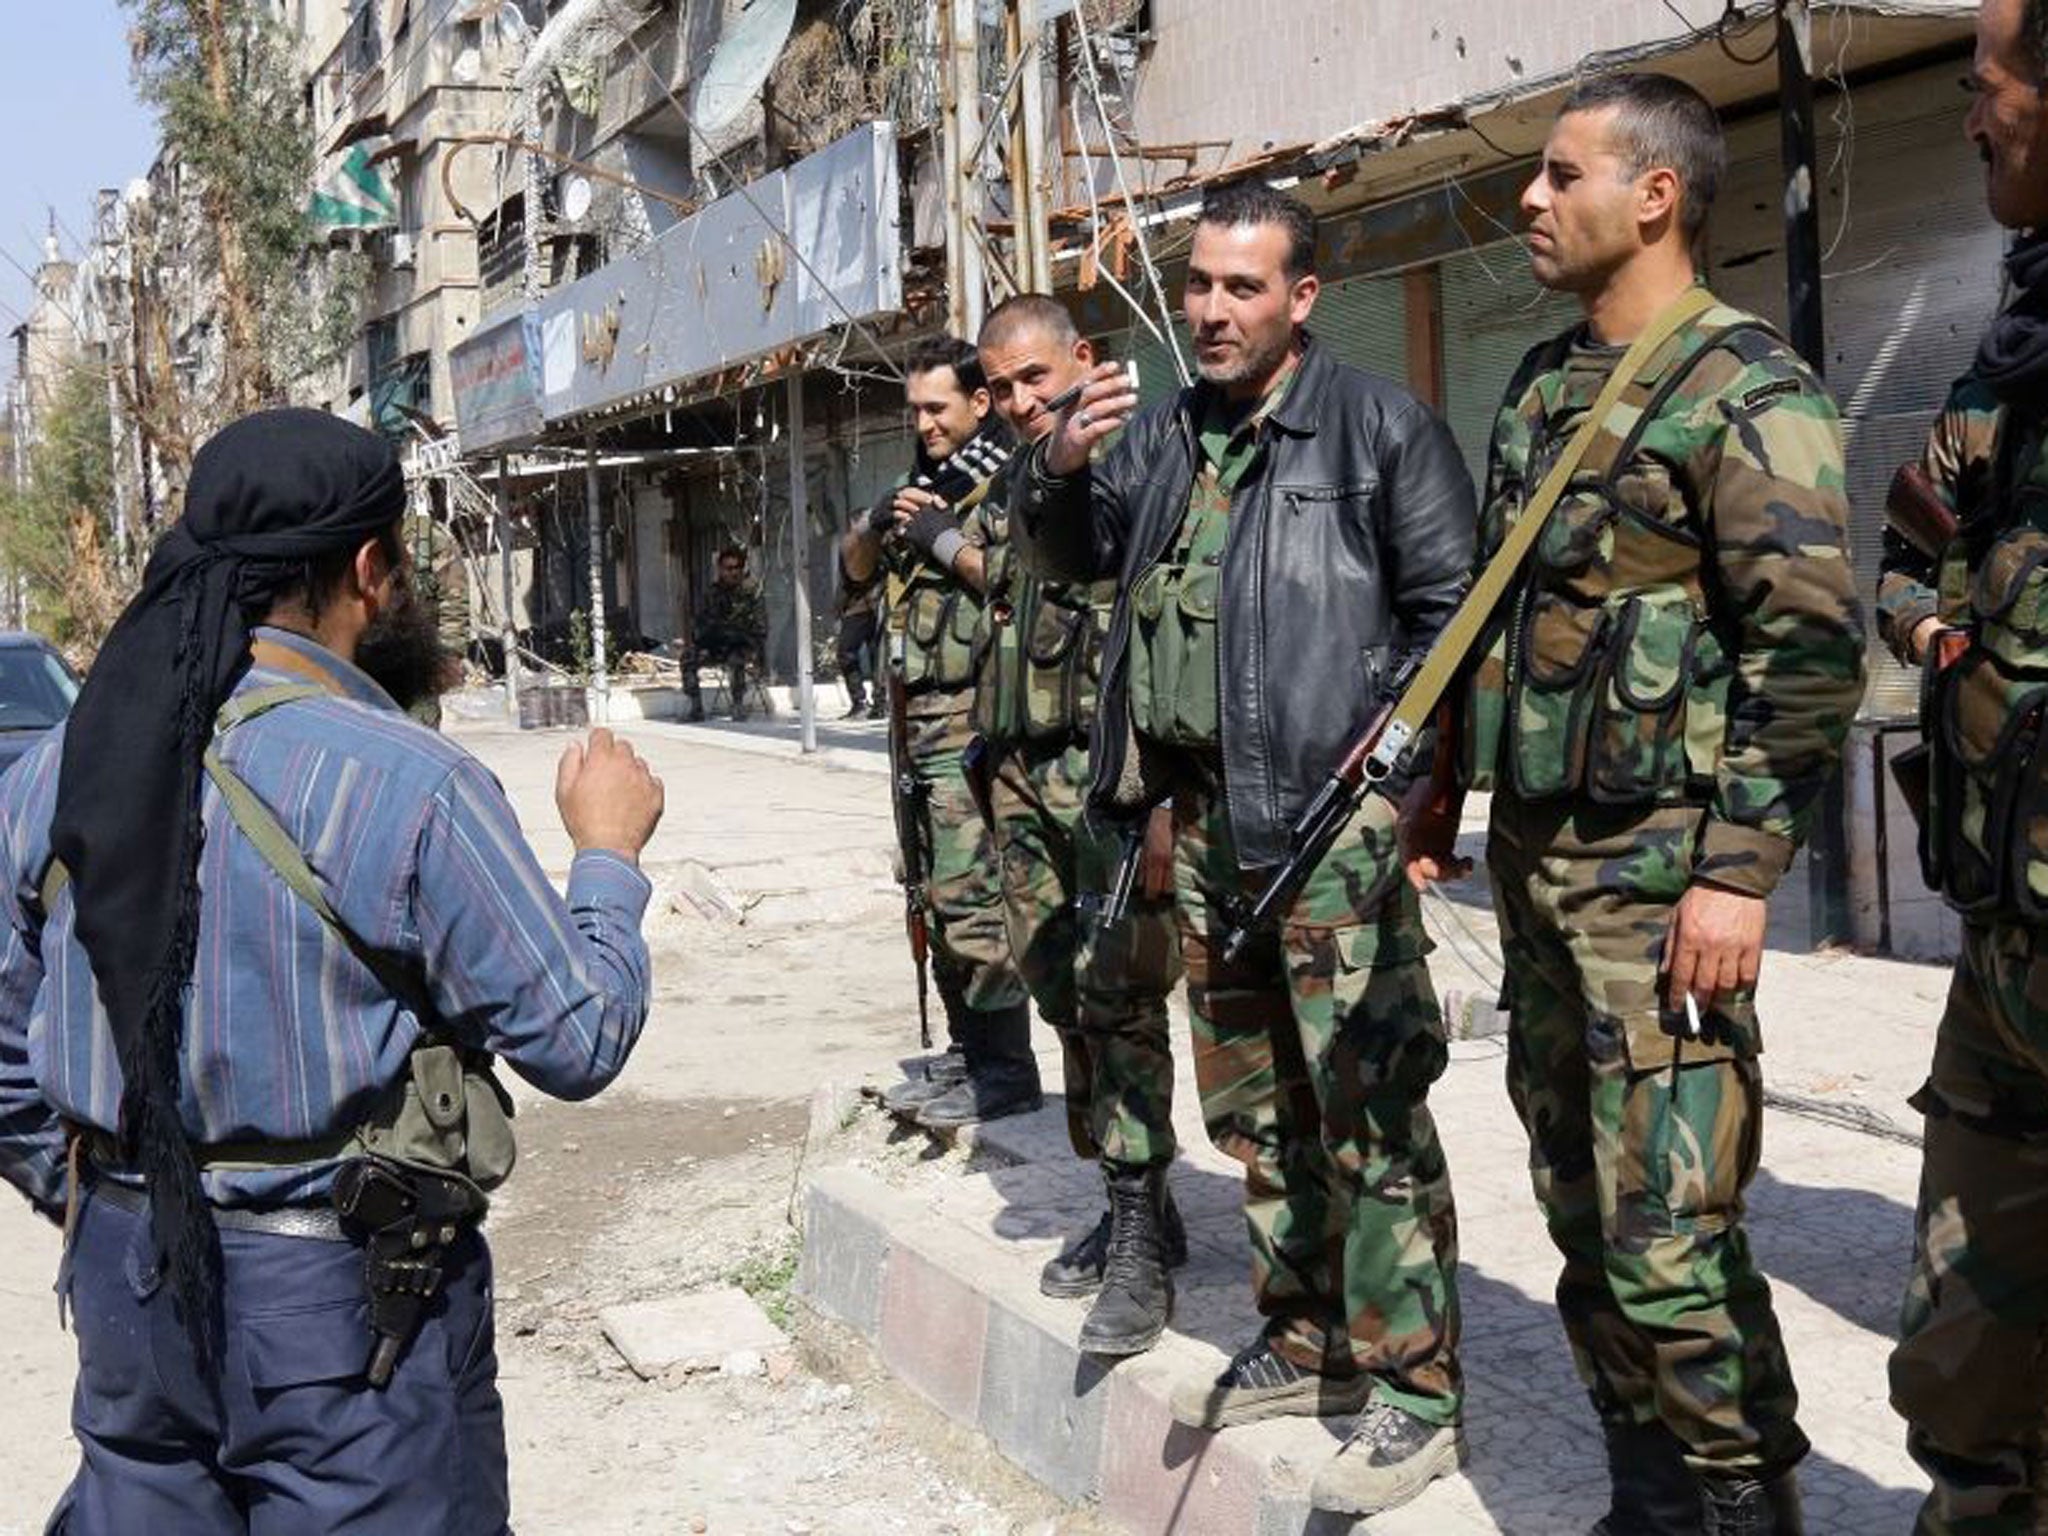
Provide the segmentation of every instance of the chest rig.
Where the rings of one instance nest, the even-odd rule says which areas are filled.
[[[1922,729],[1931,749],[1929,807],[1919,846],[1924,875],[1956,909],[1969,916],[2048,927],[2048,751],[2042,741],[2048,708],[2048,421],[2023,419],[2006,408],[1997,420],[1990,474],[1958,486],[1958,529],[1939,558],[1939,616],[1967,637],[1961,654],[1947,666],[1936,647],[1923,669]]]
[[[1086,585],[1047,581],[1028,572],[1009,537],[1009,513],[992,505],[983,510],[990,539],[984,550],[986,591],[976,648],[980,659],[972,718],[975,731],[995,745],[1085,743],[1096,713],[1103,645],[1115,592],[1114,580]]]
[[[1475,666],[1463,734],[1463,779],[1473,789],[1505,788],[1530,801],[1572,796],[1619,807],[1682,803],[1707,795],[1725,742],[1733,647],[1716,624],[1708,590],[1708,533],[1699,515],[1706,488],[1688,484],[1688,465],[1700,434],[1683,419],[1684,389],[1708,354],[1724,349],[1745,365],[1776,353],[1785,345],[1765,324],[1726,306],[1714,305],[1664,344],[1657,361],[1626,386],[1572,475]],[[1524,368],[1512,413],[1504,413],[1494,435],[1495,482],[1478,531],[1482,559],[1497,549],[1575,429],[1605,371],[1574,358],[1562,337]]]

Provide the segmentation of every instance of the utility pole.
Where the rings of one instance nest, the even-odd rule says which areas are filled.
[[[969,160],[982,137],[977,0],[940,0],[940,24],[943,144],[947,194],[948,329],[953,335],[971,340],[978,332],[985,309],[985,259],[977,239],[983,211],[978,167]]]
[[[591,652],[590,716],[592,725],[609,725],[609,679],[606,658],[606,624],[603,575],[605,557],[603,527],[600,508],[600,480],[596,434],[586,433],[586,465],[585,488],[590,604],[589,628]]]
[[[517,650],[517,627],[514,608],[514,536],[510,510],[509,460],[502,454],[498,457],[495,493],[495,522],[500,551],[500,576],[502,607],[501,640],[506,691],[507,723],[516,729],[520,724],[520,668]]]
[[[812,618],[808,580],[809,519],[806,477],[803,371],[800,366],[792,370],[787,380],[787,438],[792,564],[801,751],[809,755],[817,750]]]
[[[1778,68],[1789,340],[1818,377],[1825,377],[1824,315],[1811,68],[1811,16],[1808,0],[1777,0],[1775,50]],[[1817,945],[1849,942],[1852,936],[1849,908],[1849,873],[1844,780],[1839,766],[1821,793],[1815,827],[1808,845],[1812,941]]]
[[[1007,53],[1011,69],[1021,69],[1010,138],[1009,172],[1015,244],[1015,268],[1018,281],[1029,291],[1050,295],[1053,290],[1046,202],[1050,190],[1043,163],[1046,147],[1042,71],[1042,29],[1038,13],[1038,0],[1007,0],[1005,18]]]

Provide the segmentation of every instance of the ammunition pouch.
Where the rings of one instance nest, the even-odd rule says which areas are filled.
[[[981,649],[981,667],[976,686],[973,720],[977,732],[996,743],[1064,744],[1085,740],[1094,720],[1108,607],[1114,592],[1052,583],[1014,573],[1014,559],[1006,546],[990,567],[1005,577],[1000,587],[992,578]]]
[[[1922,724],[1930,751],[1927,815],[1921,830],[1920,854],[1924,877],[1963,914],[2048,927],[2048,748],[2043,747],[2044,723],[2048,723],[2048,532],[2022,525],[1993,539],[1967,578],[1956,570],[1969,556],[1952,545],[1944,583],[1966,591],[1970,644],[1950,665],[1931,653],[1923,667]]]
[[[1221,585],[1220,559],[1154,564],[1133,585],[1130,600],[1130,699],[1135,729],[1156,743],[1183,748],[1213,747],[1220,739],[1220,697],[1218,599]]]
[[[973,685],[979,665],[983,606],[977,593],[927,568],[920,568],[905,588],[901,599],[903,632],[902,666],[906,690],[913,694],[934,690],[953,691]]]

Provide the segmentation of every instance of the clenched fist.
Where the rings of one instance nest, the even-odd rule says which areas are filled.
[[[558,765],[556,800],[564,827],[578,852],[597,850],[610,851],[635,862],[664,814],[664,785],[627,743],[605,728],[592,729],[587,742],[569,745]]]

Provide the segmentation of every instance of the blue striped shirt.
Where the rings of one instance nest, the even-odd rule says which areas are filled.
[[[348,930],[373,947],[416,962],[443,1033],[498,1055],[539,1090],[567,1100],[592,1096],[621,1072],[645,1022],[650,960],[638,928],[651,888],[633,863],[603,851],[577,854],[562,898],[546,879],[497,780],[467,752],[408,719],[369,678],[311,640],[266,628],[257,634],[314,664],[341,692],[287,703],[222,735],[220,753],[291,834]],[[182,1120],[195,1142],[313,1139],[354,1129],[386,1088],[404,1077],[422,1021],[379,982],[247,842],[209,780],[205,784],[199,944],[183,1017]],[[40,913],[61,752],[61,729],[36,746],[0,783],[0,1176],[48,1207],[63,1199],[63,1119],[114,1130],[123,1086],[111,1036],[75,926],[69,887]],[[325,1198],[331,1166],[205,1173],[209,1196],[221,1204],[297,1203]],[[305,679],[254,667],[237,692]]]

